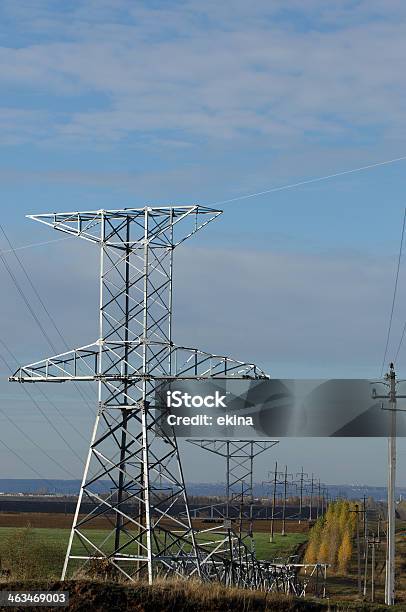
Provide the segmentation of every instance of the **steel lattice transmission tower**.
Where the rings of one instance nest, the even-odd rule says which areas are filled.
[[[255,566],[255,544],[253,534],[253,521],[254,483],[253,478],[255,457],[278,444],[277,440],[247,440],[240,439],[236,440],[220,439],[187,439],[188,442],[224,458],[226,463],[226,503],[216,504],[216,514],[224,518],[224,524],[229,526],[228,531],[209,528],[204,531],[212,536],[213,548],[225,552],[231,539],[232,543],[232,557],[242,559],[249,552],[252,556],[249,564]],[[250,581],[257,588],[258,581],[255,576],[250,576]],[[202,508],[203,512],[208,508]],[[233,522],[237,523],[233,528]]]
[[[225,518],[237,517],[242,513],[244,517],[252,519],[252,508],[254,497],[253,491],[254,483],[253,479],[254,471],[254,461],[255,457],[276,445],[280,441],[266,439],[260,440],[238,439],[239,440],[225,439],[188,439],[187,441],[203,449],[225,458],[226,462],[226,505],[223,514]]]
[[[97,244],[100,250],[100,283],[99,336],[95,342],[20,368],[9,380],[25,382],[95,381],[98,386],[98,408],[64,566],[63,578],[79,567],[94,562],[104,562],[130,579],[147,573],[150,583],[157,574],[173,573],[211,577],[223,560],[212,553],[207,555],[197,542],[192,526],[177,442],[173,430],[169,436],[161,425],[166,409],[156,404],[155,388],[158,382],[169,378],[264,377],[264,373],[253,365],[174,344],[172,338],[173,253],[176,247],[221,214],[219,210],[194,205],[33,215],[29,217],[63,232]],[[110,488],[109,493],[100,493],[107,480]],[[184,511],[174,515],[171,509],[175,507]]]

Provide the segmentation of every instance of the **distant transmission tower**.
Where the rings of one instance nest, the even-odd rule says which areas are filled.
[[[217,504],[216,513],[224,518],[224,523],[228,528],[227,532],[222,531],[216,532],[211,528],[205,530],[212,535],[214,548],[225,551],[231,538],[233,539],[232,552],[233,557],[242,558],[247,550],[255,557],[255,546],[253,534],[254,475],[254,459],[260,454],[278,444],[278,440],[256,440],[240,439],[236,440],[220,439],[190,439],[186,441],[226,459],[226,504]],[[250,580],[256,586],[256,582],[251,575]],[[233,521],[239,525],[233,528]],[[251,564],[255,563],[253,558]]]
[[[226,466],[226,504],[223,514],[224,518],[236,518],[242,511],[244,518],[252,518],[252,509],[254,497],[253,491],[254,483],[253,479],[254,469],[254,459],[260,454],[276,445],[279,441],[275,440],[223,439],[187,439],[188,442],[217,455],[225,458]]]
[[[63,570],[63,578],[76,569],[96,562],[105,563],[131,580],[147,573],[150,584],[156,576],[170,573],[210,577],[223,562],[212,551],[208,558],[198,542],[192,526],[179,452],[174,431],[169,436],[161,424],[167,408],[157,405],[155,390],[160,381],[170,378],[198,379],[215,377],[262,378],[265,374],[253,365],[189,348],[176,346],[172,340],[173,249],[220,215],[221,211],[194,205],[83,212],[42,214],[29,217],[55,229],[97,244],[100,249],[100,285],[99,338],[93,343],[21,368],[9,380],[21,382],[95,381],[98,385],[98,409]]]

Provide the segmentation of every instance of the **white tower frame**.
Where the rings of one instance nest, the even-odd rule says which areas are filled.
[[[65,559],[62,578],[89,564],[105,562],[118,573],[131,580],[146,574],[150,583],[159,575],[170,573],[211,578],[223,561],[199,545],[191,521],[181,463],[175,434],[169,435],[161,425],[166,408],[156,405],[156,382],[173,378],[201,379],[214,377],[261,378],[266,376],[257,366],[190,348],[177,346],[172,341],[173,252],[175,248],[221,214],[219,210],[193,205],[189,206],[151,207],[33,215],[29,218],[96,244],[100,249],[100,282],[99,337],[95,342],[20,368],[9,380],[20,382],[47,382],[90,381],[98,384],[98,409]],[[110,480],[110,493],[103,496],[96,485]],[[171,510],[175,505],[184,509],[175,515]],[[103,525],[103,535],[91,527]]]

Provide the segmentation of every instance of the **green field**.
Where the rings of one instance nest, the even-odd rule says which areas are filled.
[[[27,574],[31,572],[39,577],[58,576],[61,570],[70,532],[70,529],[44,528],[24,528],[0,527],[0,560],[4,568],[11,567],[16,568],[13,572]],[[299,533],[294,533],[283,536],[276,534],[273,543],[269,543],[269,533],[254,533],[256,555],[258,559],[266,560],[279,559],[285,560],[297,550],[298,546],[307,540],[307,534]],[[84,531],[96,545],[102,543],[109,531],[92,529],[88,532]],[[79,541],[75,537],[73,549],[73,554],[83,554],[84,550]],[[197,540],[203,541],[214,537],[203,533]],[[103,550],[108,550],[112,544],[112,537],[103,546]],[[132,544],[134,553],[136,544]]]
[[[283,536],[275,534],[273,543],[269,543],[269,534],[259,532],[254,535],[256,554],[259,559],[268,560],[278,557],[285,557],[294,554],[297,547],[308,540],[307,534],[303,533],[293,533]],[[50,544],[54,546],[60,546],[62,550],[66,550],[70,531],[69,529],[44,528],[32,528],[29,530],[45,544]],[[104,530],[93,529],[88,531],[84,530],[84,534],[89,536],[96,544],[102,542],[108,532]],[[12,536],[19,532],[23,532],[25,528],[0,527],[0,541]],[[206,540],[211,536],[205,536]],[[78,553],[78,550],[73,551]]]
[[[281,557],[285,560],[287,556],[294,555],[299,545],[302,544],[308,540],[308,533],[291,533],[284,536],[277,534],[274,535],[274,540],[271,544],[269,541],[269,534],[263,533],[256,533],[254,535],[256,550],[256,555],[258,559],[265,560],[273,559]]]

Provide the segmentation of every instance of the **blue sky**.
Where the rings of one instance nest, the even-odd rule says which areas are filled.
[[[52,232],[24,219],[25,214],[53,210],[94,209],[155,203],[212,203],[270,188],[406,155],[406,86],[404,74],[406,4],[402,2],[298,0],[218,3],[211,0],[172,2],[3,0],[0,5],[0,166],[2,222],[15,246],[55,238]],[[406,161],[322,182],[224,205],[224,215],[178,254],[176,334],[180,342],[258,362],[276,377],[378,376],[382,360],[405,197]],[[36,284],[72,346],[94,340],[93,311],[97,298],[94,251],[71,240],[20,252]],[[355,462],[359,449],[354,442],[346,444],[347,467],[338,464],[344,448],[329,441],[332,460],[320,468],[317,457],[304,442],[279,444],[278,455],[323,471],[322,478],[338,481],[354,469],[353,479],[381,483],[385,480],[382,440],[366,444],[366,465]],[[23,363],[47,355],[50,351],[2,268],[0,275],[4,289],[0,334]],[[50,439],[44,423],[18,389],[0,384],[0,405],[13,411],[23,426],[32,427],[38,439],[69,464],[71,456]],[[11,425],[2,419],[6,437],[44,473],[48,468],[46,461],[22,441]],[[402,267],[391,349],[396,345],[405,316],[406,278]],[[62,390],[60,398],[88,431],[91,424],[71,390]],[[0,450],[3,475],[30,476],[26,469]],[[401,376],[406,374],[404,350],[397,365]],[[83,454],[84,446],[76,439],[77,450]],[[320,454],[328,442],[319,440]],[[207,296],[207,286],[217,298]],[[376,465],[373,477],[368,465]]]

